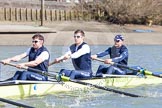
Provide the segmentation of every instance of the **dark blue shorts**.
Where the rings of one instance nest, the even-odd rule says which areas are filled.
[[[59,74],[69,77],[71,78],[69,79],[87,79],[92,78],[92,72],[88,71],[72,70],[61,69]]]
[[[17,71],[13,77],[13,80],[32,80],[45,81],[49,79],[47,77],[40,74],[28,71]]]

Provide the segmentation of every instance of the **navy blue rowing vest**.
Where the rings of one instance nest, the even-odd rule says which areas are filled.
[[[85,54],[79,57],[80,58],[72,59],[72,61],[73,65],[76,71],[77,70],[87,71],[91,72],[92,71],[91,68],[91,52],[86,54]],[[73,53],[82,48],[83,45],[87,43],[83,42],[78,48],[76,51],[76,45],[74,44],[70,46],[70,49],[72,53]]]
[[[48,50],[43,46],[40,48],[36,51],[34,51],[36,50],[32,47],[29,53],[29,61],[31,61],[35,60],[37,56],[39,56],[43,51],[47,51],[48,53]],[[43,71],[48,72],[48,66],[49,60],[50,59],[46,60],[38,65],[32,68],[38,69]]]
[[[115,46],[112,47],[110,51],[111,51],[110,54],[110,58],[112,58],[119,57],[121,54],[122,53],[126,50],[125,49],[127,50],[126,46],[122,45],[120,48],[116,48]],[[128,55],[127,57],[123,59],[123,60],[118,63],[120,64],[127,65],[128,61]]]

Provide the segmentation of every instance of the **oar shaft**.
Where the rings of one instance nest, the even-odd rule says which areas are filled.
[[[93,84],[85,82],[84,82],[77,80],[69,80],[72,82],[78,83],[84,85],[91,86],[89,87],[94,87],[99,89],[108,91],[120,94],[127,96],[134,97],[144,97],[142,96],[133,94],[125,92],[124,92],[117,90],[105,87],[100,86]]]
[[[102,62],[105,62],[105,60],[99,58],[95,58],[94,60]],[[115,63],[113,62],[109,63],[112,65]]]
[[[153,73],[153,72],[148,71],[144,69],[134,69],[128,66],[115,63],[110,63],[117,66],[118,66],[122,68],[128,69],[134,71],[142,73],[149,75],[152,75],[153,76],[162,78],[162,75],[158,75]],[[104,60],[99,58],[94,59],[101,62],[104,62]]]
[[[113,62],[111,63],[110,64],[118,66],[124,68],[135,71],[141,72],[142,71],[138,70],[128,67],[129,66],[118,64]],[[101,62],[104,62],[105,60],[98,58],[93,59],[99,61]]]
[[[64,62],[64,58],[63,58],[58,61],[54,61],[48,64],[50,65],[47,66],[50,66],[57,63]]]
[[[135,69],[128,67],[128,66],[115,63],[113,64],[122,68],[128,69],[133,71],[142,72],[139,70]]]
[[[63,80],[66,80],[76,83],[88,86],[96,88],[103,90],[109,91],[112,92],[119,94],[124,94],[122,95],[133,97],[145,97],[143,96],[137,95],[125,92],[124,92],[117,90],[105,87],[104,87],[97,85],[85,82],[78,80],[73,80],[68,77],[64,76],[61,76],[62,81]]]
[[[10,63],[6,63],[5,65],[14,66],[12,67],[17,67],[17,65],[15,64]],[[27,67],[23,67],[21,68],[27,70],[29,68]]]
[[[95,58],[94,60],[102,62],[106,61],[104,60],[99,58]]]
[[[56,64],[56,62],[54,61],[48,64],[50,65],[47,66],[50,66],[54,64]]]
[[[35,72],[42,75],[49,76],[56,78],[56,75],[58,74],[52,74],[45,71],[43,71],[36,69],[28,67],[23,67],[21,68],[29,71]],[[8,63],[6,63],[6,65],[13,66],[13,67],[17,67],[16,64]]]
[[[157,77],[162,78],[162,75],[161,74],[157,74],[146,70],[144,70],[144,73],[148,75],[151,75]]]
[[[158,74],[160,75],[155,74],[152,72],[148,71],[144,69],[134,69],[128,66],[115,63],[110,63],[112,64],[120,67],[134,71],[141,73],[147,74],[148,75],[152,75],[153,76],[162,78],[162,75]],[[99,58],[98,58],[93,59],[101,62],[104,62],[104,60]]]
[[[26,105],[12,101],[2,98],[0,98],[0,101],[10,104],[21,107],[28,108],[34,108],[34,107]]]

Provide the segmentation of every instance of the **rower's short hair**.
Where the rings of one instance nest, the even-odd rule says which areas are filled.
[[[32,38],[33,39],[38,38],[39,40],[43,40],[44,42],[44,37],[40,34],[39,33],[35,34]]]
[[[83,30],[79,29],[77,29],[74,33],[74,34],[81,33],[83,37],[84,35],[85,37],[85,34]]]

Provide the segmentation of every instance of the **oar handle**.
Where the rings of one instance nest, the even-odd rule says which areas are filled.
[[[49,66],[50,66],[57,63],[64,62],[65,61],[63,57],[62,60],[61,58],[58,62],[54,60],[53,62],[49,63],[48,67]]]
[[[49,76],[55,78],[57,80],[58,71],[57,73],[55,72],[56,73],[51,73],[37,69],[36,69],[29,67],[22,67],[22,69],[23,69],[37,73],[45,76]],[[6,63],[6,65],[12,66],[17,68],[17,65],[15,64],[10,63]]]
[[[158,74],[160,75],[155,74],[152,72],[148,71],[144,69],[135,69],[128,66],[119,64],[112,62],[111,65],[115,65],[120,67],[123,68],[127,69],[138,72],[142,74],[152,75],[153,76],[162,78],[162,75]],[[98,58],[93,59],[101,62],[104,62],[104,60],[99,58]]]
[[[102,62],[106,62],[105,61],[104,59],[97,58],[92,59],[94,60]],[[112,62],[110,64],[112,65],[116,63]]]
[[[109,63],[112,65],[114,65],[127,69],[134,71],[141,72],[141,70],[137,70],[129,67],[125,65],[118,64],[113,62]],[[105,60],[98,58],[93,59],[99,61],[101,62],[104,62]]]
[[[47,66],[50,66],[54,64],[56,64],[56,62],[54,61],[48,64],[50,65]]]
[[[5,63],[5,65],[14,66],[12,67],[17,67],[17,65],[15,64],[9,63]],[[21,67],[21,69],[29,70],[28,69],[28,67]]]
[[[92,60],[101,61],[99,62],[104,62],[105,60],[99,58],[95,58]]]
[[[55,74],[51,74],[45,71],[43,71],[36,69],[28,67],[23,67],[21,68],[29,71],[37,72],[36,73],[44,75],[49,76],[55,77]],[[10,63],[6,63],[6,65],[12,66],[17,68],[17,65],[15,64]]]

